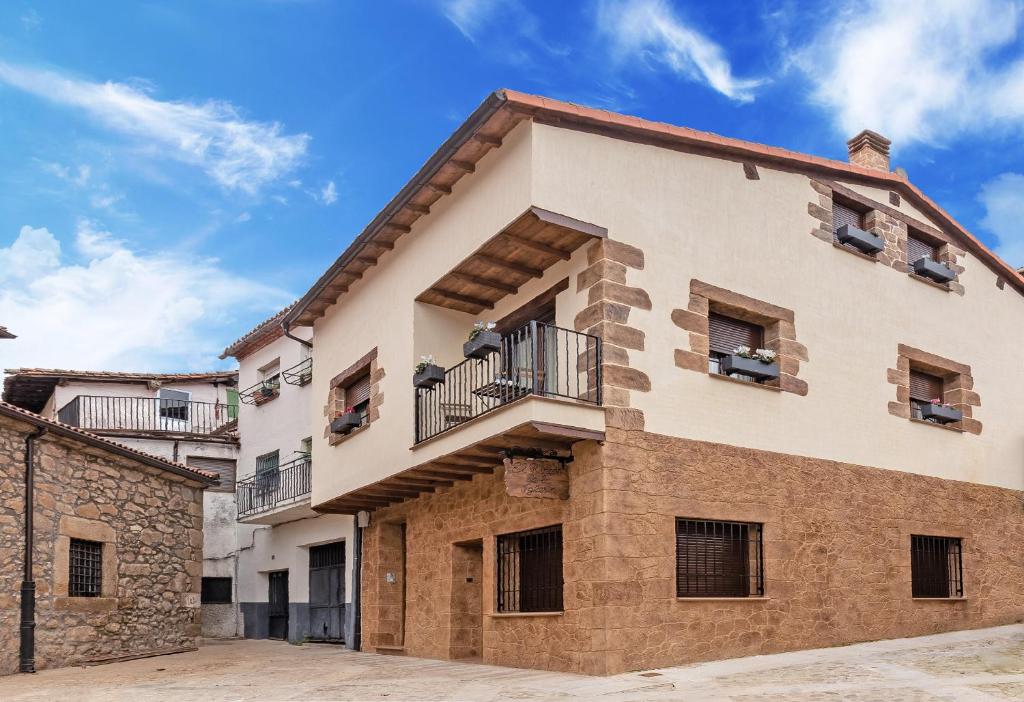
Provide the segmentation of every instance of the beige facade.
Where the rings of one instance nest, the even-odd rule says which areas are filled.
[[[1007,534],[1020,530],[1024,421],[1015,398],[1023,372],[1002,360],[1015,344],[1024,282],[900,177],[877,169],[881,156],[851,166],[523,96],[511,96],[517,107],[466,123],[477,131],[443,153],[451,164],[483,143],[492,147],[450,179],[445,164],[415,181],[433,183],[402,203],[415,217],[393,225],[400,233],[369,259],[362,237],[352,250],[374,264],[347,274],[354,259],[346,254],[288,317],[315,326],[312,506],[325,511],[372,512],[364,550],[363,647],[440,657],[476,654],[489,662],[605,674],[629,669],[1013,621],[1021,616],[1019,577],[994,585],[999,570],[1022,555]],[[551,289],[556,327],[602,338],[601,403],[591,391],[569,399],[533,392],[472,419],[444,404],[446,430],[419,442],[411,368],[426,353],[451,372],[462,360],[462,344],[476,320],[501,320]],[[674,526],[677,517],[756,524],[764,536],[764,597],[718,603],[673,597]],[[496,610],[494,567],[497,535],[555,524],[564,530],[564,610],[503,615]],[[708,316],[717,311],[738,315],[764,328],[764,344],[779,353],[780,380],[755,385],[708,372]],[[466,265],[502,237],[535,254],[554,247],[557,259],[497,298],[434,292],[445,280],[473,278]],[[910,537],[920,534],[961,539],[965,595],[927,603],[910,597]],[[523,448],[565,451],[572,445],[568,501],[512,497],[502,481],[501,450]],[[372,351],[375,360],[370,423],[338,441],[329,428],[333,413],[331,380]],[[963,412],[963,420],[944,426],[909,418],[908,374],[921,369],[946,377],[943,400]],[[865,209],[863,226],[885,239],[885,251],[872,258],[832,243],[833,202]],[[907,232],[931,239],[956,278],[945,287],[907,272]],[[544,212],[564,239],[521,241],[537,228],[514,229],[531,210]],[[590,377],[581,358],[566,354],[564,377]],[[463,592],[467,576],[483,581],[480,592]]]

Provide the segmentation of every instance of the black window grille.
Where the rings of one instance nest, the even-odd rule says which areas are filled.
[[[203,577],[201,585],[201,604],[230,604],[232,601],[232,577]]]
[[[309,552],[309,568],[326,568],[344,565],[344,542],[336,542],[312,547]]]
[[[676,519],[677,577],[677,597],[744,597],[764,595],[764,582],[762,528],[761,524],[684,519]]]
[[[68,594],[73,597],[100,597],[102,588],[102,543],[78,539],[71,539],[69,553],[69,569]]]
[[[962,543],[960,538],[912,535],[911,546],[912,596],[916,598],[938,598],[963,597]]]
[[[497,536],[498,579],[498,612],[544,612],[563,611],[563,552],[562,525],[548,527]]]

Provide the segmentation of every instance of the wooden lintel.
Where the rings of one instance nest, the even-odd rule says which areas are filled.
[[[430,213],[430,207],[414,203],[406,203],[405,208],[411,211],[421,215],[426,215]]]
[[[472,139],[480,143],[494,147],[500,147],[502,144],[502,139],[498,137],[488,135],[481,133],[477,133],[473,135]]]
[[[432,182],[425,183],[425,187],[435,192],[446,195],[451,194],[452,190],[450,186],[440,184],[436,184]]]
[[[602,442],[606,439],[604,431],[586,429],[544,422],[529,422],[530,426],[535,430],[543,434],[555,435],[577,440],[592,440]]]
[[[434,287],[429,290],[434,293],[449,299],[471,305],[488,309],[494,309],[494,303],[487,300],[448,291]]]
[[[571,252],[556,248],[543,243],[520,237],[514,234],[507,232],[502,232],[501,235],[516,244],[544,254],[551,255],[567,261],[571,258]]]
[[[510,285],[506,283],[480,277],[458,271],[452,271],[447,275],[458,280],[483,287],[487,287],[509,294],[518,294],[518,287]]]
[[[457,160],[451,159],[447,164],[451,166],[466,173],[475,173],[475,168],[474,164],[468,162]]]
[[[542,270],[497,258],[486,254],[476,253],[471,256],[471,259],[475,259],[487,264],[497,266],[535,278],[540,278],[544,275]]]

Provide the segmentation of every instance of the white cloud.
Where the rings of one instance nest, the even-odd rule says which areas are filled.
[[[319,198],[322,203],[326,205],[333,205],[338,199],[335,183],[332,179],[323,188],[320,193]]]
[[[998,237],[998,244],[995,249],[997,254],[1014,267],[1024,266],[1024,174],[1009,172],[1000,175],[983,185],[979,197],[985,209],[985,214],[980,224]]]
[[[0,322],[17,332],[19,337],[2,348],[5,367],[32,366],[96,369],[161,370],[209,368],[218,354],[256,316],[268,315],[289,302],[293,296],[274,287],[228,273],[213,259],[194,258],[170,252],[140,253],[87,220],[78,224],[73,250],[77,261],[66,261],[57,238],[45,228],[24,227],[11,246],[0,249]]]
[[[69,166],[53,162],[44,162],[42,166],[44,170],[71,184],[79,187],[83,187],[89,183],[92,173],[92,169],[90,165],[86,164],[80,164],[73,168]]]
[[[731,64],[723,48],[713,40],[686,24],[665,0],[602,0],[598,6],[597,21],[598,30],[610,39],[610,49],[620,62],[640,59],[667,66],[671,71],[688,80],[705,83],[718,92],[738,102],[745,103],[754,99],[756,89],[765,82],[760,79],[741,79],[733,75]]]
[[[962,132],[978,131],[996,126],[1021,126],[1024,122],[1024,54],[1019,34],[1024,12],[1018,0],[845,0],[845,4],[827,15],[833,17],[806,47],[796,50],[790,58],[813,82],[813,99],[833,113],[836,126],[849,136],[867,127],[893,138],[896,147],[911,141],[940,142]]]
[[[56,72],[0,62],[0,82],[59,104],[81,109],[106,127],[138,139],[164,156],[199,167],[223,187],[253,193],[291,171],[304,159],[310,137],[305,134],[284,134],[282,124],[244,120],[232,104],[221,101],[194,102],[157,100],[141,85],[109,82],[98,83],[65,76]]]
[[[530,49],[538,49],[549,56],[562,57],[571,53],[568,47],[547,40],[543,35],[539,19],[526,8],[520,0],[441,0],[440,5],[441,12],[468,40],[479,45],[492,57],[507,63],[525,65],[531,62]]]
[[[252,218],[251,213],[247,211],[241,213],[235,218],[234,223],[244,223],[250,221]]]

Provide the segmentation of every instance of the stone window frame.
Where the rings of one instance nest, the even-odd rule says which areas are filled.
[[[747,386],[772,389],[804,396],[808,393],[807,383],[798,377],[801,362],[809,361],[806,347],[796,340],[794,311],[692,278],[690,285],[690,299],[687,309],[674,309],[671,314],[672,322],[688,333],[689,349],[675,349],[675,365],[683,369],[701,373],[720,379],[734,380],[725,376],[710,373],[708,361],[710,348],[709,329],[709,316],[712,311],[734,318],[760,325],[764,328],[764,346],[778,353],[779,378],[762,383],[742,383]]]
[[[887,381],[896,387],[896,401],[889,401],[888,413],[915,423],[947,430],[978,435],[982,430],[982,423],[973,417],[973,408],[981,405],[980,395],[976,392],[970,366],[956,361],[903,344],[899,344],[896,367],[887,370]],[[939,424],[912,418],[910,399],[910,373],[912,369],[940,377],[943,381],[943,400],[962,412],[962,421],[946,424]]]
[[[963,263],[967,253],[944,232],[929,224],[920,221],[891,206],[876,201],[834,181],[809,179],[810,185],[817,194],[817,199],[808,203],[808,212],[819,224],[810,231],[812,235],[831,244],[836,248],[869,261],[881,263],[898,271],[908,274],[912,279],[961,296],[966,292],[959,279],[964,270]],[[861,208],[867,208],[864,219],[865,230],[882,238],[885,249],[874,255],[865,254],[835,241],[833,226],[833,203],[837,200],[845,204],[852,203]],[[908,260],[907,247],[908,233],[912,228],[921,238],[936,243],[938,261],[948,266],[956,274],[952,282],[945,284],[937,283],[914,273]]]
[[[378,362],[378,348],[376,346],[340,373],[334,376],[329,383],[329,394],[324,410],[325,421],[324,435],[330,445],[334,446],[367,429],[380,417],[380,408],[383,402],[381,383],[385,374]],[[345,386],[365,373],[369,373],[370,379],[369,405],[367,423],[354,429],[347,436],[331,433],[330,424],[338,412],[343,412],[345,408],[345,400],[341,391]]]
[[[96,611],[114,609],[117,602],[118,560],[115,529],[105,522],[69,515],[62,515],[59,521],[57,536],[55,540],[53,563],[53,590],[55,607],[60,609]],[[72,538],[102,543],[101,590],[98,597],[74,597],[69,595],[70,564],[70,546]]]

